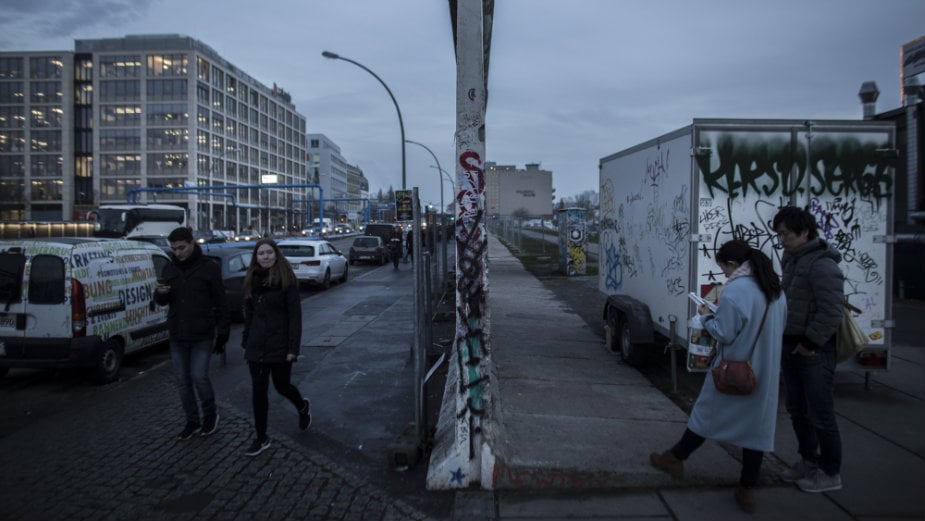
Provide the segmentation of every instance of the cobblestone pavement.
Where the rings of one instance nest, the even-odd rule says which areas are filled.
[[[295,414],[291,433],[269,431],[273,446],[253,459],[243,454],[253,435],[250,416],[219,402],[220,421],[217,433],[180,442],[174,438],[182,427],[182,412],[168,365],[125,383],[104,387],[71,409],[42,419],[0,440],[0,519],[24,521],[81,520],[284,520],[288,519],[347,520],[428,520],[428,516],[402,500],[390,496],[361,476],[353,475],[340,465],[292,440],[289,436],[312,436],[311,432],[298,435]]]

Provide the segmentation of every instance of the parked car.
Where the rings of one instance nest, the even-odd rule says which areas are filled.
[[[236,322],[243,322],[243,285],[245,276],[252,257],[251,249],[231,248],[212,248],[204,252],[204,256],[217,262],[221,268],[221,274],[230,312],[231,319]]]
[[[234,237],[234,241],[240,242],[247,241],[255,241],[260,239],[261,235],[256,231],[252,229],[245,229],[238,234]]]
[[[157,246],[165,252],[169,254],[172,253],[172,250],[169,242],[166,236],[154,235],[148,236],[136,236],[128,237],[129,240],[146,242]]]
[[[374,236],[362,236],[354,239],[349,250],[349,264],[352,265],[357,261],[367,261],[374,262],[381,266],[389,260],[389,253],[384,243],[380,237]]]
[[[194,240],[200,244],[212,244],[228,242],[231,239],[224,232],[216,230],[199,230],[194,232]]]
[[[332,244],[325,240],[303,239],[285,239],[278,242],[278,246],[280,250],[290,263],[296,275],[300,282],[313,283],[324,289],[329,288],[332,278],[341,282],[346,282],[348,275],[348,261]]]
[[[320,237],[324,236],[322,227],[319,225],[317,225],[312,227],[301,230],[301,235],[304,237]]]

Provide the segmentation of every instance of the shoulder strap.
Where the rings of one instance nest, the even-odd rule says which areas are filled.
[[[750,361],[755,347],[759,338],[764,325],[769,307],[769,303],[766,302],[766,305],[759,328],[749,354],[749,359]]]

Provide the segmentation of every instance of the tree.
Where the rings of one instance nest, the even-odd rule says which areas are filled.
[[[526,208],[521,207],[513,211],[511,215],[512,218],[516,219],[521,227],[523,226],[523,222],[532,216]]]

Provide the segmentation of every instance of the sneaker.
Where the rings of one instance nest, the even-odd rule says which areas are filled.
[[[302,433],[308,430],[311,424],[312,419],[311,410],[311,403],[308,399],[304,399],[304,408],[299,411],[299,429]]]
[[[201,430],[199,424],[192,422],[188,422],[182,432],[178,434],[177,439],[180,440],[186,440],[190,438],[194,435]]]
[[[666,472],[667,472],[675,478],[681,478],[683,474],[683,462],[677,459],[670,450],[662,453],[650,453],[650,463],[655,467]]]
[[[254,440],[250,446],[245,453],[246,455],[251,457],[256,456],[265,450],[269,448],[271,444],[269,438],[258,439],[260,438]]]
[[[201,436],[207,436],[213,434],[215,431],[216,433],[219,417],[218,411],[213,415],[205,417],[200,435]]]
[[[818,468],[818,464],[812,461],[801,459],[779,475],[779,478],[786,483],[794,483],[803,478],[808,476]]]
[[[797,486],[803,491],[815,493],[841,490],[842,484],[840,474],[830,475],[826,474],[822,469],[817,468],[812,473],[805,477],[796,481]]]

